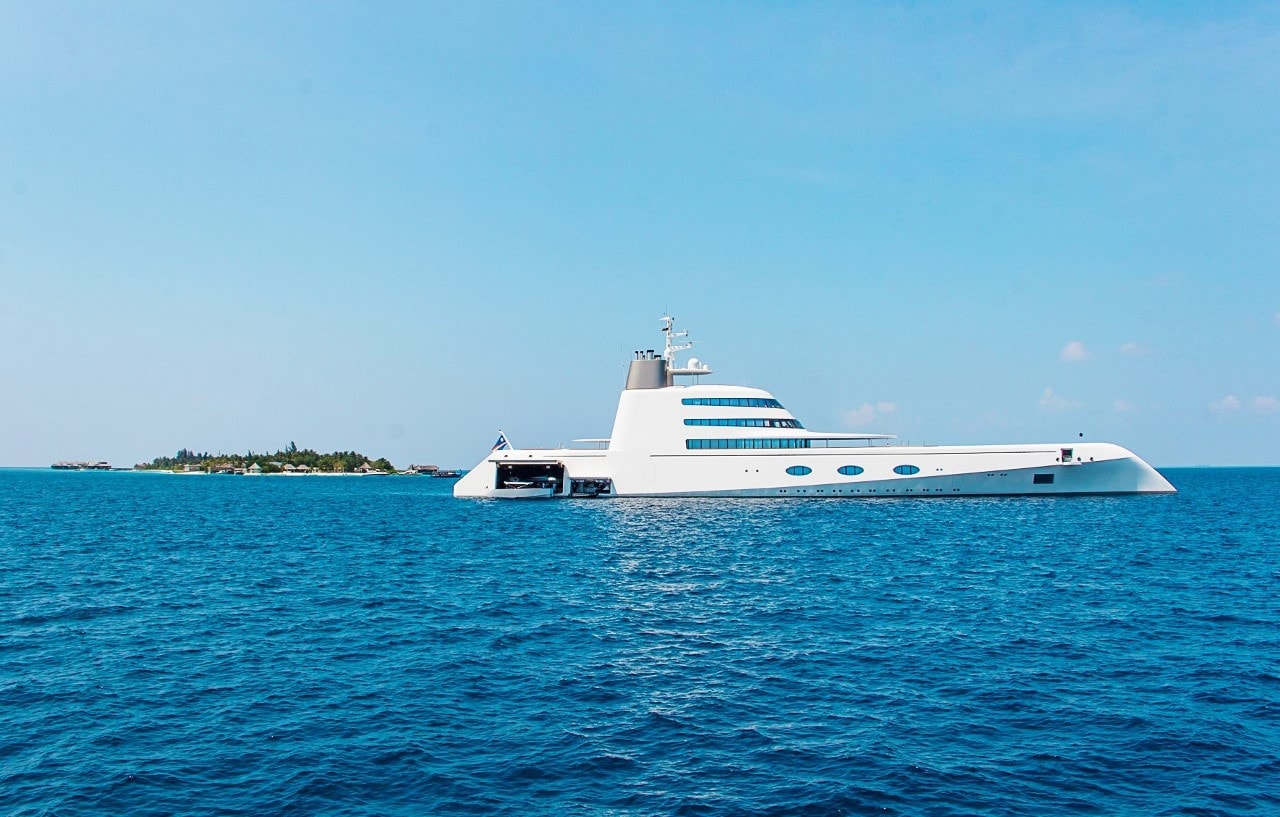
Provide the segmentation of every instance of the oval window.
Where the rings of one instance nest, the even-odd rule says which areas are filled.
[[[861,466],[853,465],[848,465],[838,468],[838,473],[847,476],[854,476],[862,474],[864,470]]]
[[[787,467],[786,472],[791,475],[796,476],[804,476],[811,473],[812,469],[806,466],[800,465]]]
[[[900,475],[912,475],[917,473],[920,471],[919,467],[912,465],[900,465],[893,468],[894,472]]]

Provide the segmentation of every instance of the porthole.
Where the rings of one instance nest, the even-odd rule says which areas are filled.
[[[864,470],[861,466],[853,465],[846,465],[837,469],[841,475],[850,476],[854,476],[862,474]]]
[[[791,475],[796,476],[805,476],[811,473],[812,469],[806,466],[800,465],[787,467],[786,472]]]
[[[919,467],[912,465],[900,465],[893,468],[894,472],[900,475],[914,475],[920,471]]]

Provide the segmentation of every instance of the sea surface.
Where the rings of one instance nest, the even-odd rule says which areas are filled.
[[[1169,469],[1179,495],[1083,498],[454,501],[450,481],[418,477],[354,478],[191,476],[0,469],[0,815],[749,815],[1236,815],[1280,815],[1280,469]]]

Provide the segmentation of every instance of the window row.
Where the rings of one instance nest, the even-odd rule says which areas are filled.
[[[778,400],[770,398],[682,398],[682,404],[688,406],[742,407],[747,408],[783,408]]]
[[[837,472],[842,475],[847,476],[856,476],[864,473],[865,468],[855,465],[846,465],[838,468]],[[919,467],[912,465],[899,465],[893,469],[895,473],[902,475],[913,475],[920,471]],[[805,466],[792,466],[787,469],[787,473],[792,475],[801,476],[811,473],[811,469]]]
[[[800,438],[748,438],[746,439],[686,439],[686,448],[691,450],[712,449],[780,449],[811,448],[811,440]]]
[[[792,419],[772,419],[750,418],[734,419],[712,418],[688,418],[683,421],[686,426],[715,426],[773,428],[803,428],[799,421]]]
[[[776,439],[758,438],[746,439],[686,439],[686,448],[692,450],[715,449],[780,449],[811,448],[811,440],[800,438],[782,438]],[[894,473],[905,476],[918,474],[921,470],[917,465],[903,464],[893,467]],[[864,467],[856,465],[845,465],[836,469],[838,473],[845,476],[856,476],[864,473]],[[793,466],[786,469],[789,474],[801,476],[811,473],[811,469],[806,466]],[[1042,482],[1041,475],[1036,475],[1036,483]],[[1048,475],[1050,483],[1053,475]]]

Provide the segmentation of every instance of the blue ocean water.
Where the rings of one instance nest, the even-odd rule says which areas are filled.
[[[450,497],[451,482],[424,478],[265,478],[0,470],[0,813],[14,815],[833,814],[837,815],[1280,814],[1280,469],[1169,470],[1181,493],[1173,496],[998,499],[461,501]]]

